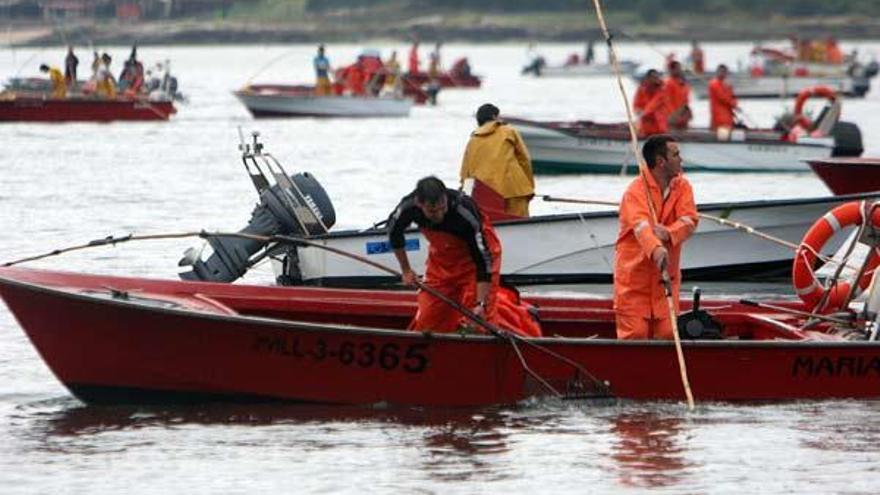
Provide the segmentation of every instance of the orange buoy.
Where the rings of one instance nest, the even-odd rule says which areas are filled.
[[[864,213],[866,203],[855,201],[838,206],[817,220],[806,233],[795,254],[792,272],[792,279],[795,291],[811,312],[825,298],[824,304],[817,310],[821,313],[828,313],[840,309],[845,303],[851,288],[851,283],[847,281],[838,281],[829,287],[823,286],[815,276],[814,267],[818,254],[833,235],[846,227],[860,225],[865,222]],[[859,292],[865,290],[870,283],[874,270],[880,263],[880,257],[876,249],[872,249],[864,272],[857,282]],[[876,228],[880,228],[880,208],[871,208],[871,224]],[[831,291],[826,298],[825,293]]]

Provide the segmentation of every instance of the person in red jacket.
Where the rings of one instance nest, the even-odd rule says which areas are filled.
[[[681,173],[682,160],[677,142],[669,135],[655,135],[645,141],[641,152],[648,167],[628,185],[620,204],[619,215],[620,226],[616,246],[614,265],[614,305],[618,339],[673,339],[669,307],[666,299],[665,282],[670,284],[675,313],[678,313],[678,295],[680,284],[680,258],[683,245],[697,227],[698,217],[691,185]]]
[[[733,92],[732,87],[725,81],[728,74],[728,70],[726,65],[722,64],[717,67],[716,75],[708,84],[708,92],[710,103],[710,112],[711,116],[710,125],[711,129],[715,130],[719,138],[724,140],[729,139],[730,132],[734,125],[734,113],[738,108],[738,104]]]
[[[670,72],[664,83],[664,88],[669,106],[669,110],[668,123],[670,128],[676,130],[683,130],[687,129],[692,118],[692,113],[689,106],[690,92],[690,86],[685,77],[681,64],[677,61],[673,61],[670,65]]]
[[[643,137],[667,132],[668,126],[669,105],[667,96],[663,88],[663,82],[657,70],[650,69],[646,74],[637,90],[633,104],[634,109],[639,119],[638,124],[638,136]]]
[[[418,54],[419,40],[414,41],[409,53],[408,64],[408,70],[409,74],[419,74],[419,56]]]
[[[389,243],[400,265],[403,284],[414,286],[418,277],[408,262],[404,232],[411,223],[418,225],[429,244],[424,284],[466,308],[471,308],[476,315],[495,325],[526,336],[541,336],[540,327],[512,290],[500,287],[501,244],[491,224],[472,199],[460,191],[448,189],[440,179],[430,176],[420,180],[413,192],[403,198],[390,216],[388,222]],[[418,293],[418,311],[409,329],[447,333],[474,326],[461,312],[424,289]],[[486,332],[482,327],[474,327],[478,331]]]

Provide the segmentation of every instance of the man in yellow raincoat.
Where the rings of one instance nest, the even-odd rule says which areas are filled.
[[[66,81],[64,76],[60,69],[42,64],[40,67],[40,71],[48,74],[52,84],[52,91],[51,98],[66,98],[67,88]]]
[[[534,196],[534,177],[529,153],[521,136],[513,127],[498,118],[500,111],[496,106],[487,103],[478,108],[476,116],[478,127],[472,134],[465,151],[460,172],[461,181],[470,178],[478,179],[503,197],[505,201],[505,213],[522,217],[529,217],[528,203]]]

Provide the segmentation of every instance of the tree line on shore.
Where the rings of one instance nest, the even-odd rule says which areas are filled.
[[[662,17],[672,14],[724,14],[737,13],[756,16],[778,15],[793,16],[838,15],[880,15],[880,3],[876,0],[777,0],[770,2],[763,0],[615,0],[611,2],[606,0],[603,6],[614,11],[637,11],[644,19],[653,16]],[[592,0],[481,0],[477,2],[470,0],[306,0],[306,11],[317,13],[347,8],[366,8],[393,5],[413,9],[413,11],[439,9],[497,12],[553,11],[582,11],[592,8]]]

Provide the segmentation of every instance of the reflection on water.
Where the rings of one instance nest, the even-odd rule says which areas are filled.
[[[618,437],[613,449],[612,457],[617,463],[618,476],[622,485],[638,487],[664,487],[682,483],[687,468],[691,465],[685,458],[682,419],[678,417],[672,417],[652,412],[637,412],[635,413],[624,413],[611,419],[611,431]]]

